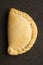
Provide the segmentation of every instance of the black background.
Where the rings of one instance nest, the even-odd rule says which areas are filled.
[[[43,0],[0,0],[0,65],[43,65]],[[7,53],[8,42],[7,37],[7,26],[8,14],[11,7],[13,7],[25,12],[26,12],[31,15],[31,16],[35,21],[38,27],[38,29],[39,31],[37,40],[32,49],[28,52],[24,54],[17,56],[9,56]]]

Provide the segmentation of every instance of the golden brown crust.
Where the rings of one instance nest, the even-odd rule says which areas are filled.
[[[20,51],[19,50],[17,54],[14,55],[16,55],[21,54],[26,52],[30,50],[31,48],[31,46],[32,48],[36,40],[38,32],[37,26],[33,19],[32,20],[31,16],[26,13],[25,13],[13,8],[11,8],[10,12],[14,12],[14,13],[19,15],[23,17],[28,20],[32,28],[32,36],[31,40],[29,44],[27,44],[27,46]],[[10,53],[9,52],[9,54],[10,54]]]

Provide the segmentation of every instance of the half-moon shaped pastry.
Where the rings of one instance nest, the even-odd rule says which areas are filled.
[[[24,53],[30,50],[33,45],[35,42],[37,37],[37,33],[38,33],[37,27],[34,21],[28,14],[13,8],[12,7],[9,14],[8,23],[8,54],[11,55],[16,55]]]

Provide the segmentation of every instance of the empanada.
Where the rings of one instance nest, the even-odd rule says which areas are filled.
[[[12,55],[16,55],[24,53],[31,49],[31,48],[35,42],[37,37],[37,33],[38,33],[37,27],[34,21],[28,14],[13,8],[12,7],[9,13],[8,22],[8,54]]]

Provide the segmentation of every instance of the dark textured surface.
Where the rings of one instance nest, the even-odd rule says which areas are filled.
[[[0,65],[43,65],[43,0],[0,0]],[[32,16],[32,17],[35,21],[38,27],[39,31],[37,40],[32,49],[28,52],[22,55],[16,56],[9,56],[6,51],[7,51],[8,42],[7,37],[7,22],[9,9],[12,7],[14,7],[18,9],[26,12]]]

